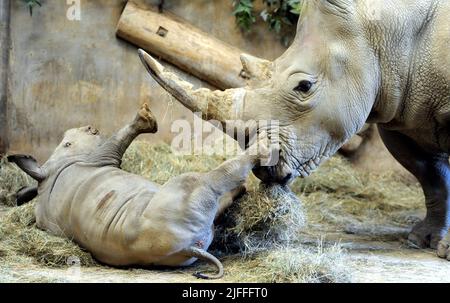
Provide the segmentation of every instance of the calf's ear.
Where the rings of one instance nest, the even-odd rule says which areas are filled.
[[[20,189],[16,194],[16,202],[17,206],[20,206],[25,204],[29,202],[35,198],[38,194],[38,187],[32,187],[28,186]]]
[[[43,181],[46,177],[46,175],[37,162],[32,156],[26,155],[12,155],[7,157],[8,161],[14,163],[20,167],[23,171],[39,182]]]

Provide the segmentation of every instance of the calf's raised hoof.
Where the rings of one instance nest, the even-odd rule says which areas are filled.
[[[156,119],[150,109],[147,103],[144,103],[135,118],[133,125],[139,132],[146,133],[156,133],[158,129],[158,127]]]

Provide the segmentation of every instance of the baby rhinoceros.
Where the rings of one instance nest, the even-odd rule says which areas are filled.
[[[156,133],[158,123],[145,103],[132,123],[125,126],[108,139],[102,139],[97,129],[89,126],[66,131],[64,138],[45,164],[41,168],[32,156],[14,155],[8,157],[9,161],[16,163],[21,169],[39,182],[37,188],[25,188],[18,193],[18,200],[25,203],[37,196],[37,202],[35,211],[37,226],[53,234],[70,238],[89,251],[101,262],[114,266],[149,266],[153,265],[170,266],[188,266],[200,258],[217,266],[218,273],[210,276],[199,273],[194,274],[200,278],[219,278],[223,276],[223,267],[219,260],[206,251],[213,240],[213,220],[231,204],[233,198],[240,194],[244,183],[251,170],[258,163],[258,157],[247,153],[227,161],[212,171],[205,173],[187,173],[173,178],[161,186],[136,175],[120,170],[121,158],[131,143],[140,133]]]

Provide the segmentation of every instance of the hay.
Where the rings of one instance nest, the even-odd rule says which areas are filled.
[[[251,254],[276,248],[280,246],[288,246],[298,241],[300,233],[305,224],[306,220],[301,202],[287,187],[276,185],[268,187],[263,185],[259,185],[256,180],[252,178],[247,192],[242,198],[237,201],[225,212],[217,223],[215,238],[212,249],[221,251],[237,253],[238,252],[245,255]]]
[[[32,202],[23,206],[14,208],[6,212],[0,223],[0,258],[7,263],[14,263],[23,256],[32,258],[32,260],[40,264],[51,267],[58,267],[67,266],[70,260],[75,260],[79,261],[80,265],[87,266],[95,265],[96,263],[88,252],[83,250],[71,240],[51,235],[44,231],[38,229],[35,225],[34,207],[35,203]]]
[[[290,247],[282,247],[260,252],[251,257],[243,258],[238,256],[231,260],[225,261],[224,266],[228,275],[232,276],[234,280],[242,282],[277,283],[344,283],[351,282],[351,273],[350,269],[346,263],[346,254],[339,245],[326,246],[322,241],[319,240],[316,247],[301,245]]]
[[[298,179],[292,186],[293,191],[301,197],[308,216],[308,224],[316,224],[329,225],[343,229],[352,226],[363,224],[366,228],[378,226],[383,224],[403,227],[407,227],[419,220],[416,214],[424,209],[424,199],[422,191],[418,183],[409,181],[390,172],[383,174],[375,174],[368,172],[363,172],[355,170],[348,161],[339,156],[334,156],[315,173],[305,179]]]

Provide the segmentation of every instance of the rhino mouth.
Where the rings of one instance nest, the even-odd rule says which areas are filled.
[[[314,172],[318,169],[322,162],[323,162],[329,158],[329,154],[325,150],[312,157],[306,158],[309,160],[304,160],[304,158],[291,151],[299,151],[302,149],[298,147],[286,150],[283,147],[283,151],[280,154],[280,161],[277,165],[270,167],[256,167],[254,170],[255,175],[265,183],[276,183],[284,185],[289,184],[298,177],[303,178],[309,177]]]
[[[318,169],[322,162],[328,159],[331,151],[329,142],[321,142],[317,140],[311,140],[307,144],[305,139],[298,137],[297,132],[290,127],[283,127],[264,129],[268,134],[278,134],[273,139],[279,145],[279,160],[276,165],[269,167],[256,167],[254,171],[255,175],[265,183],[289,184],[298,177],[305,178],[309,176]]]

